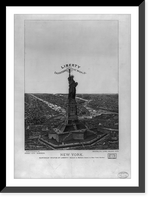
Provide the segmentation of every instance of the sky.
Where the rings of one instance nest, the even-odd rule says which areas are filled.
[[[85,74],[81,74],[77,72],[73,72],[74,80],[78,82],[77,93],[118,93],[118,53],[118,21],[110,20],[93,20],[95,21],[75,20],[70,21],[60,20],[25,20],[25,27],[24,31],[25,35],[25,43],[24,47],[25,57],[25,93],[68,93],[68,73],[66,72],[58,75],[54,73],[62,70],[61,67],[65,64],[76,64],[80,66],[80,70],[87,73]]]

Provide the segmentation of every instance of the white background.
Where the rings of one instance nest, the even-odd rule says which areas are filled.
[[[83,7],[70,7],[65,8],[59,7],[60,8],[40,7],[26,7],[7,7],[7,22],[6,26],[7,30],[7,53],[7,67],[6,71],[7,75],[7,129],[6,141],[7,143],[6,154],[7,167],[6,172],[7,172],[6,179],[7,186],[138,186],[138,123],[138,7],[91,7],[87,8]],[[57,14],[131,14],[131,67],[131,129],[131,175],[131,179],[91,179],[90,181],[87,179],[38,179],[14,179],[14,116],[14,14],[49,14]]]

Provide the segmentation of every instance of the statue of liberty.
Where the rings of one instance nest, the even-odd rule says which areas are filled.
[[[75,99],[76,93],[76,87],[78,84],[79,83],[75,82],[73,78],[75,77],[72,75],[70,75],[70,68],[69,70],[69,75],[68,79],[69,83],[69,92],[68,99],[70,100]]]

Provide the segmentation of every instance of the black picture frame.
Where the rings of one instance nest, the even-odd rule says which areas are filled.
[[[6,186],[6,146],[7,145],[3,146],[2,152],[4,152],[5,156],[4,160],[1,164],[2,169],[3,177],[1,180],[1,184],[0,191],[3,193],[144,193],[145,191],[145,1],[141,1],[139,5],[133,5],[139,7],[139,186],[137,187],[83,187],[10,187]],[[6,135],[2,136],[4,143],[5,145],[6,143]],[[126,5],[129,6],[133,6],[131,5]],[[114,6],[118,6],[120,5],[116,5]]]

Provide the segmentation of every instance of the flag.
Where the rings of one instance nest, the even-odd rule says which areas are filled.
[[[76,71],[83,74],[86,74],[86,72],[83,72],[79,70]]]
[[[60,72],[53,72],[56,74],[60,74],[65,72],[69,70],[66,69]]]

